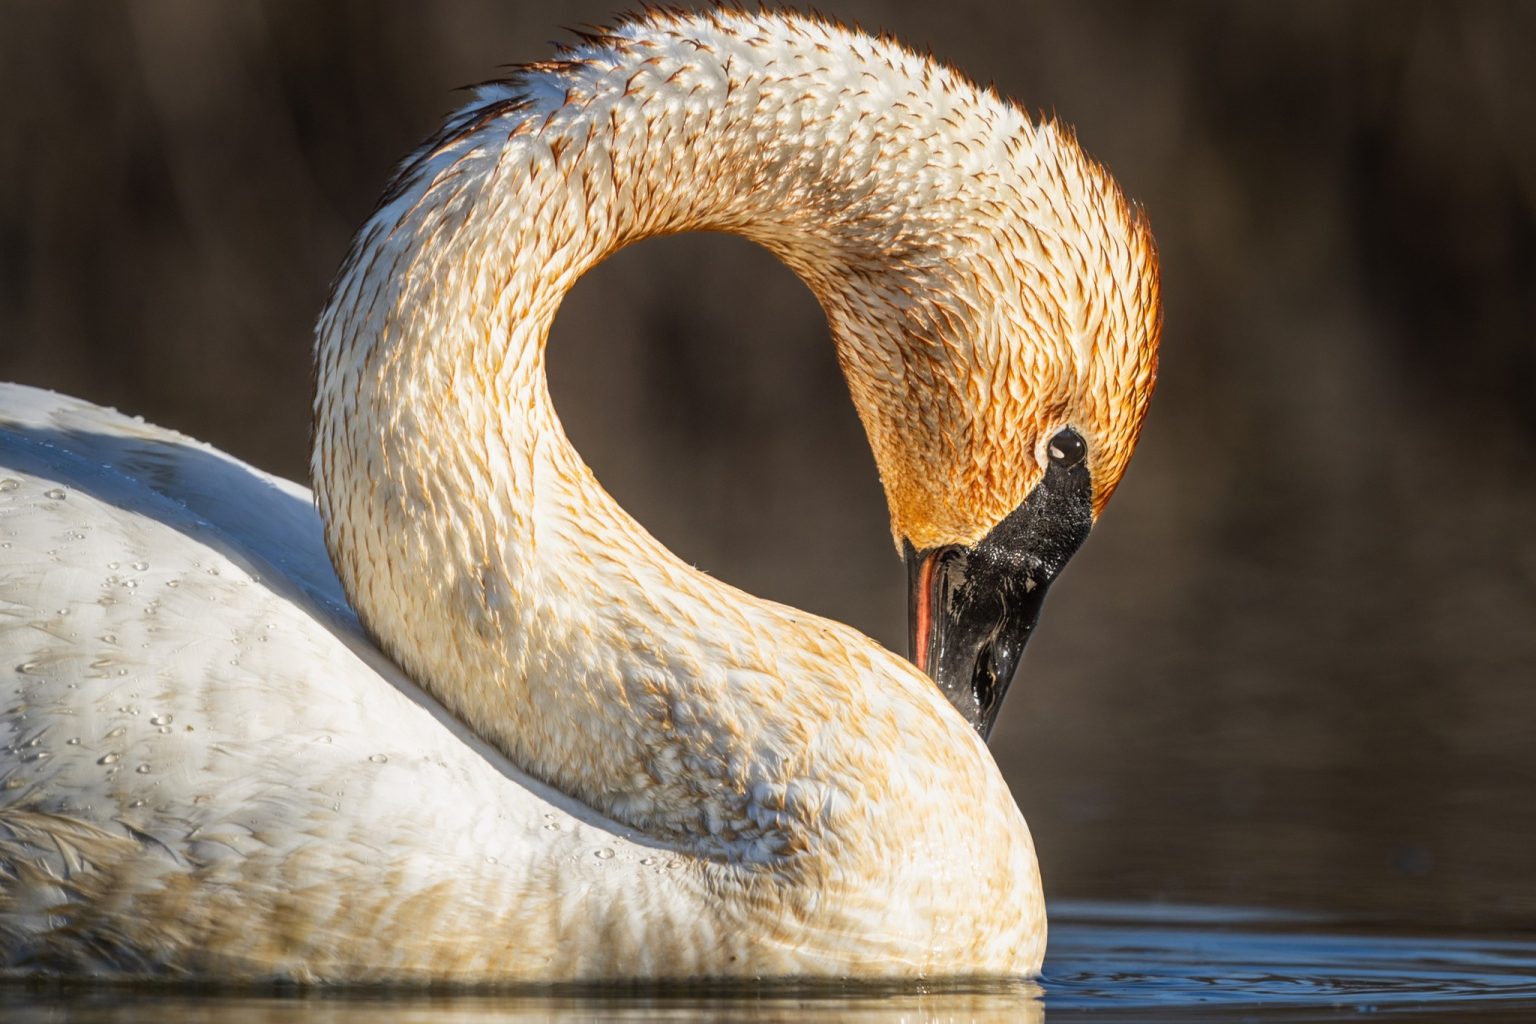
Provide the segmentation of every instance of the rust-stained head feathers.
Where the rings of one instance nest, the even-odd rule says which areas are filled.
[[[872,41],[824,17],[718,7],[699,16],[651,8],[600,34],[604,46],[675,31],[687,41],[694,17],[741,38],[765,76],[756,86],[782,126],[820,142],[809,154],[771,144],[747,155],[719,149],[717,165],[742,157],[757,175],[752,186],[787,210],[717,225],[755,238],[781,255],[810,284],[830,318],[845,375],[881,471],[895,538],[922,548],[975,542],[1021,504],[1043,474],[1049,440],[1070,426],[1086,440],[1096,517],[1119,483],[1137,440],[1154,385],[1161,320],[1157,253],[1149,227],[1104,168],[1085,155],[1071,130],[1055,122],[1035,124],[1020,109],[933,56],[914,54],[886,35]]]
[[[751,236],[779,254],[815,290],[831,322],[843,369],[872,446],[888,499],[893,535],[920,548],[974,543],[1020,504],[1043,475],[1049,439],[1068,426],[1086,440],[1097,516],[1125,472],[1153,392],[1161,316],[1156,248],[1147,224],[1103,167],[1085,155],[1071,130],[1055,122],[1035,124],[1020,109],[944,62],[909,51],[889,36],[866,38],[825,17],[721,7],[694,16],[655,7],[615,23],[565,54],[574,60],[636,43],[650,48],[649,62],[666,63],[666,36],[708,49],[727,69],[753,67],[758,77],[732,78],[732,87],[753,88],[759,110],[773,112],[753,137],[766,143],[744,153],[717,144],[709,171],[721,181],[745,171],[756,199],[715,224],[706,216],[683,226],[720,228]],[[739,66],[716,35],[702,43],[696,21],[702,19],[751,53]]]
[[[907,301],[894,320],[902,359],[896,379],[861,363],[852,345],[842,345],[851,387],[880,466],[896,538],[910,540],[917,549],[976,542],[1022,503],[1044,474],[1049,441],[1070,426],[1086,441],[1096,517],[1118,485],[1134,449],[1155,383],[1161,316],[1157,254],[1149,226],[1102,167],[1084,155],[1070,132],[1048,122],[1006,141],[1007,162],[968,181],[958,192],[943,262],[923,269],[901,297]]]

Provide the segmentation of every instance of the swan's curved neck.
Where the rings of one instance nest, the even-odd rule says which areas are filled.
[[[827,312],[848,379],[876,449],[913,425],[883,423],[877,409],[902,409],[913,345],[978,315],[949,268],[973,213],[933,201],[949,174],[981,174],[1000,154],[945,139],[1011,139],[1012,130],[948,132],[959,118],[1018,118],[1003,104],[952,106],[948,73],[901,51],[835,32],[812,44],[748,36],[706,19],[671,32],[641,26],[486,88],[401,169],[379,209],[360,233],[318,327],[314,479],[334,562],[361,616],[388,651],[430,689],[528,771],[641,830],[750,857],[793,847],[796,821],[828,812],[818,779],[833,777],[833,766],[810,761],[878,742],[869,723],[942,734],[931,743],[979,752],[975,738],[914,672],[870,662],[860,637],[733,591],[676,561],[609,498],[565,439],[544,381],[543,345],[561,298],[581,274],[614,250],[650,235],[700,229],[738,232],[770,248],[814,289]],[[839,744],[817,744],[806,732],[841,730]],[[917,298],[954,295],[952,305]]]

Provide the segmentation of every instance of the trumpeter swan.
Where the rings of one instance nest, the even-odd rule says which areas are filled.
[[[983,739],[1050,581],[1080,542],[1125,469],[1152,389],[1160,317],[1155,257],[1146,225],[1063,128],[1039,123],[935,61],[817,19],[719,10],[638,15],[477,91],[402,167],[353,244],[317,326],[312,510],[308,493],[179,435],[71,399],[13,386],[0,393],[0,661],[8,675],[0,738],[0,961],[10,973],[220,979],[531,981],[678,977],[1028,975],[1040,967],[1046,926],[1032,839]],[[566,440],[545,387],[543,342],[562,296],[584,271],[616,249],[661,232],[733,231],[766,246],[808,282],[823,306],[911,568],[913,652],[933,678],[847,627],[743,594],[680,563],[610,500]]]

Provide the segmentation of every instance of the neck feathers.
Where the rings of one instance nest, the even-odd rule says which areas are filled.
[[[384,647],[424,684],[531,773],[638,829],[727,858],[781,861],[836,832],[827,824],[900,793],[922,806],[900,749],[925,739],[954,759],[948,783],[987,797],[1010,823],[1018,816],[983,748],[919,673],[849,630],[745,596],[680,564],[610,500],[566,441],[545,388],[542,347],[562,295],[586,269],[616,249],[653,234],[704,229],[738,232],[772,249],[813,287],[827,310],[851,386],[876,448],[906,449],[880,411],[905,409],[914,368],[910,342],[968,325],[978,345],[996,333],[972,278],[957,275],[957,247],[990,251],[987,197],[1007,193],[1009,168],[1036,137],[1017,111],[929,60],[816,21],[718,12],[695,16],[645,15],[486,87],[405,165],[356,242],[318,326],[314,479],[334,561],[360,614]],[[935,436],[964,436],[967,424],[934,422]],[[834,731],[838,742],[818,743],[806,729]],[[850,790],[848,780],[876,780],[870,792]],[[981,860],[1018,854],[1008,843]]]
[[[744,595],[679,563],[609,499],[565,439],[544,384],[543,344],[561,298],[582,273],[613,250],[653,234],[704,229],[738,232],[770,248],[812,285],[826,309],[855,398],[876,448],[903,449],[883,411],[906,409],[913,380],[934,377],[911,359],[910,343],[968,324],[978,345],[995,332],[973,282],[953,269],[967,244],[986,255],[989,208],[974,198],[1008,190],[1000,171],[1036,138],[1018,113],[930,61],[816,21],[718,11],[696,16],[646,15],[486,87],[400,168],[381,205],[359,234],[318,325],[313,479],[336,569],[364,623],[415,678],[526,771],[658,841],[712,861],[816,879],[810,904],[770,911],[842,920],[855,933],[899,936],[944,957],[942,936],[989,935],[997,964],[1038,954],[1038,932],[1021,933],[1041,912],[1032,848],[1016,808],[983,745],[922,674],[850,629]],[[956,863],[987,898],[970,899],[941,884]],[[996,899],[1013,900],[1019,916],[997,921]],[[881,473],[912,471],[888,457]]]

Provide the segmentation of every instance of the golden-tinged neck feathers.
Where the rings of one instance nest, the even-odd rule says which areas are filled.
[[[815,897],[895,929],[868,894],[901,891],[912,933],[997,949],[997,964],[1037,955],[1042,915],[1029,836],[983,744],[918,671],[845,628],[739,594],[677,562],[606,496],[566,440],[543,379],[543,345],[560,300],[578,277],[613,250],[653,235],[692,230],[732,231],[768,247],[805,280],[821,301],[888,494],[894,532],[921,547],[976,539],[1019,504],[1041,474],[1050,434],[1070,424],[1087,440],[1100,505],[1122,472],[1151,391],[1157,327],[1156,262],[1147,230],[1103,172],[1055,125],[1034,126],[1018,109],[930,59],[814,19],[719,10],[697,15],[649,13],[588,37],[555,60],[486,86],[405,164],[355,243],[318,325],[314,481],[336,569],[366,625],[414,676],[528,772],[648,835],[727,862],[837,875]]]
[[[1055,123],[1033,124],[1019,109],[930,59],[811,18],[716,11],[692,17],[651,12],[586,37],[555,61],[526,68],[486,87],[402,168],[370,230],[414,231],[427,259],[488,189],[495,193],[494,229],[545,233],[553,263],[533,285],[551,312],[571,280],[613,250],[653,234],[719,229],[746,235],[774,251],[809,283],[827,312],[843,368],[885,484],[894,535],[922,547],[975,541],[1021,502],[1043,471],[1044,444],[1061,426],[1074,426],[1088,442],[1098,512],[1124,473],[1152,392],[1161,315],[1155,247],[1145,222],[1102,168],[1084,155],[1072,134]],[[512,264],[478,298],[502,308],[509,329],[530,328],[529,346],[542,346],[539,309],[505,309],[530,287]]]

